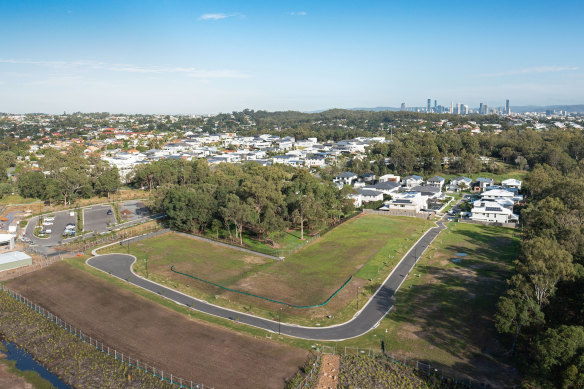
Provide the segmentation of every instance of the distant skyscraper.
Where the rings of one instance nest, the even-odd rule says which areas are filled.
[[[453,109],[454,110],[453,106],[453,102],[451,101],[449,112],[451,114],[452,114],[454,113]]]
[[[405,103],[401,103],[401,111],[405,111],[406,109],[406,105]]]
[[[510,108],[510,102],[508,98],[506,101],[505,112],[506,114],[510,114],[511,113]]]
[[[457,103],[456,112],[456,114],[460,115],[462,114],[461,111],[461,103]]]
[[[480,103],[479,110],[479,114],[483,114],[483,103]]]
[[[427,99],[427,112],[431,112],[431,99]]]
[[[462,113],[460,114],[467,115],[468,115],[469,111],[469,109],[468,105],[464,105],[463,103],[462,108]]]
[[[438,110],[437,109],[437,101],[435,98],[434,103],[434,111]]]

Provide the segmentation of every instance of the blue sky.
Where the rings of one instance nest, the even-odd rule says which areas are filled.
[[[513,105],[584,104],[584,1],[497,0],[476,2],[451,0],[431,1],[210,1],[121,0],[117,1],[14,1],[0,0],[0,112],[90,112],[99,111],[141,113],[216,113],[243,109],[296,110],[385,106],[424,106],[427,98],[437,99],[439,104],[449,105],[451,101],[477,106],[481,102],[500,107],[508,97]]]

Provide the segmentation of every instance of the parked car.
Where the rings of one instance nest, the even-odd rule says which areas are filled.
[[[43,226],[52,226],[53,224],[53,222],[48,221],[44,221],[46,222],[43,222]]]
[[[44,221],[54,221],[55,219],[55,217],[44,217],[44,219],[43,217]]]
[[[108,209],[107,211],[107,215],[112,215],[112,213],[113,213],[111,209]]]
[[[44,234],[51,234],[52,232],[52,230],[50,229],[44,229],[46,230],[41,230],[41,232],[39,233]]]

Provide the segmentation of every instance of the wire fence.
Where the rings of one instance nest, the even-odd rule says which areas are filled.
[[[54,323],[75,336],[84,342],[88,343],[97,350],[107,354],[127,365],[144,371],[178,388],[193,389],[214,389],[212,386],[206,385],[181,378],[133,357],[105,344],[101,341],[83,332],[60,318],[56,315],[36,304],[29,299],[12,290],[1,284],[0,285],[0,290],[6,293],[46,318],[48,320]]]
[[[345,355],[357,355],[369,357],[384,357],[388,359],[393,363],[409,367],[420,373],[432,378],[436,378],[443,382],[447,380],[457,387],[463,387],[471,389],[486,389],[492,387],[484,382],[473,379],[467,376],[451,370],[435,366],[421,361],[401,358],[380,349],[353,347],[322,346],[322,354]],[[513,389],[518,388],[518,386],[508,386],[503,389]]]
[[[315,362],[313,363],[310,371],[298,385],[293,388],[296,389],[306,389],[311,388],[315,386],[317,382],[320,370],[321,364],[321,360],[320,354],[317,354]]]

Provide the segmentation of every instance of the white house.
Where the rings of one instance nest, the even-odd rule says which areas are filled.
[[[417,212],[427,208],[428,197],[423,195],[419,192],[404,192],[393,195],[391,200],[385,202],[383,207],[380,208],[380,210],[397,210]]]
[[[384,182],[388,181],[391,182],[395,182],[399,183],[400,181],[400,176],[398,176],[391,174],[387,174],[382,176],[381,175],[378,179],[378,182]]]
[[[408,188],[410,188],[421,185],[423,182],[423,177],[416,175],[410,175],[412,176],[405,177],[403,181],[403,184]]]
[[[519,190],[520,190],[522,185],[522,181],[515,179],[514,179],[510,178],[512,179],[507,179],[502,181],[502,186],[505,188],[513,188]]]
[[[354,205],[355,207],[359,207],[363,204],[369,202],[375,201],[379,201],[383,200],[383,193],[374,190],[358,189],[356,194],[349,194],[349,198],[353,199]]]
[[[443,186],[445,182],[445,179],[442,177],[438,176],[434,176],[426,181],[426,185],[436,187],[442,189]]]
[[[462,176],[457,176],[459,177],[452,178],[450,181],[449,186],[449,190],[455,191],[459,190],[463,188],[467,188],[469,189],[472,183],[472,181],[470,178]]]
[[[476,201],[472,206],[470,220],[489,222],[506,223],[518,222],[519,216],[513,213],[511,209],[502,206],[492,201]]]

